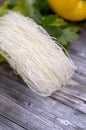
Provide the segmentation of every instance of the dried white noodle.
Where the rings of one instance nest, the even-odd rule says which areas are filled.
[[[54,91],[58,90],[66,83],[67,79],[71,76],[74,71],[75,66],[74,65],[72,61],[65,55],[61,47],[57,44],[55,40],[53,40],[43,28],[35,23],[31,18],[27,18],[22,15],[18,13],[12,12],[8,12],[8,13],[0,18],[0,52],[7,60],[13,69],[17,71],[18,74],[32,90],[43,96],[50,96]]]

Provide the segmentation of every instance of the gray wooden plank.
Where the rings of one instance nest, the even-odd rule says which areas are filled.
[[[14,122],[19,125],[28,130],[55,130],[60,129],[58,130],[63,130],[62,128],[57,126],[51,122],[47,120],[42,120],[41,118],[34,114],[30,112],[25,110],[25,109],[18,105],[13,102],[7,98],[0,94],[0,114],[1,114]]]
[[[74,80],[85,86],[86,89],[86,76],[84,76],[78,73],[75,73],[73,77]]]
[[[71,44],[70,53],[71,57],[76,65],[77,67],[77,71],[76,69],[77,74],[76,72],[73,78],[73,79],[86,86],[86,27],[80,32],[80,36],[78,40],[72,42]]]
[[[57,100],[67,105],[68,105],[77,110],[84,113],[85,115],[86,113],[86,100],[84,100],[78,96],[71,94],[73,93],[69,93],[66,91],[61,91],[58,93],[54,93],[54,95],[52,96],[54,100]]]
[[[5,125],[1,122],[0,123],[0,130],[13,130],[11,129]]]
[[[83,85],[78,82],[77,82],[73,80],[71,80],[66,87],[65,87],[60,91],[64,91],[62,92],[66,91],[66,93],[70,93],[71,96],[71,94],[75,96],[74,97],[78,98],[82,98],[80,99],[83,100],[85,103],[86,97],[86,86]]]
[[[85,70],[86,66],[86,59],[82,58],[80,58],[76,53],[75,55],[73,50],[71,53],[71,57],[73,60],[77,68],[76,72],[80,74],[78,75],[81,75],[86,76],[86,68]]]
[[[9,99],[13,102],[14,102],[18,105],[19,105],[31,113],[32,113],[36,115],[44,121],[48,121],[54,124],[63,130],[75,130],[80,129],[85,130],[86,128],[86,114],[84,114],[80,112],[75,109],[70,108],[67,106],[63,104],[62,104],[56,100],[56,101],[49,97],[48,98],[44,98],[39,96],[34,93],[27,87],[17,82],[13,81],[10,79],[2,75],[0,75],[0,93]],[[5,80],[5,84],[4,82]]]
[[[71,80],[71,83],[70,81],[68,86],[64,88],[60,91],[58,93],[54,93],[52,97],[56,100],[60,100],[59,101],[64,103],[74,108],[74,109],[78,109],[77,110],[86,114],[86,87],[82,85],[75,81]],[[74,89],[71,89],[72,88]]]
[[[80,36],[80,38],[78,40],[74,41],[71,43],[70,54],[78,69],[77,68],[77,72],[79,73],[79,76],[81,74],[85,76],[86,76],[86,68],[85,70],[86,66],[86,28],[85,28],[81,31]]]
[[[0,73],[5,75],[6,76],[10,78],[23,84],[25,84],[23,80],[16,74],[16,71],[15,73],[11,67],[10,67],[8,63],[4,62],[5,63],[1,63],[0,66]]]
[[[10,120],[6,118],[1,115],[0,116],[0,130],[1,130],[2,125],[3,126],[3,130],[25,130],[25,129],[16,124]]]

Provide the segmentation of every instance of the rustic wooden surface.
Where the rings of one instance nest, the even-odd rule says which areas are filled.
[[[66,87],[65,87],[60,91],[55,92],[51,97],[43,98],[31,91],[19,77],[14,74],[12,70],[9,66],[8,64],[4,63],[0,65],[0,130],[86,130],[86,29],[84,29],[81,33],[79,39],[71,44],[71,50],[70,52],[71,56],[75,63],[77,67],[76,73],[75,74]]]

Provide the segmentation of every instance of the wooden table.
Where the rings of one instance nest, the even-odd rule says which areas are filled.
[[[71,81],[70,81],[66,87],[65,87],[60,91],[55,92],[51,97],[44,98],[39,96],[30,90],[21,79],[14,74],[12,70],[9,66],[8,64],[4,63],[0,65],[0,130],[86,130],[86,29],[84,29],[81,33],[80,39],[72,43],[71,44],[71,49],[70,53],[72,58],[77,66],[77,70]]]

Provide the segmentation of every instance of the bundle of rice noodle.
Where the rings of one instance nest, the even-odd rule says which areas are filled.
[[[25,82],[31,89],[42,96],[50,96],[54,91],[58,90],[63,86],[65,85],[69,77],[73,74],[75,67],[73,63],[65,54],[62,49],[55,40],[51,38],[48,34],[42,27],[38,25],[30,18],[25,17],[22,15],[18,13],[12,12],[8,12],[8,13],[1,17],[0,20],[0,54],[4,56],[10,65]]]

